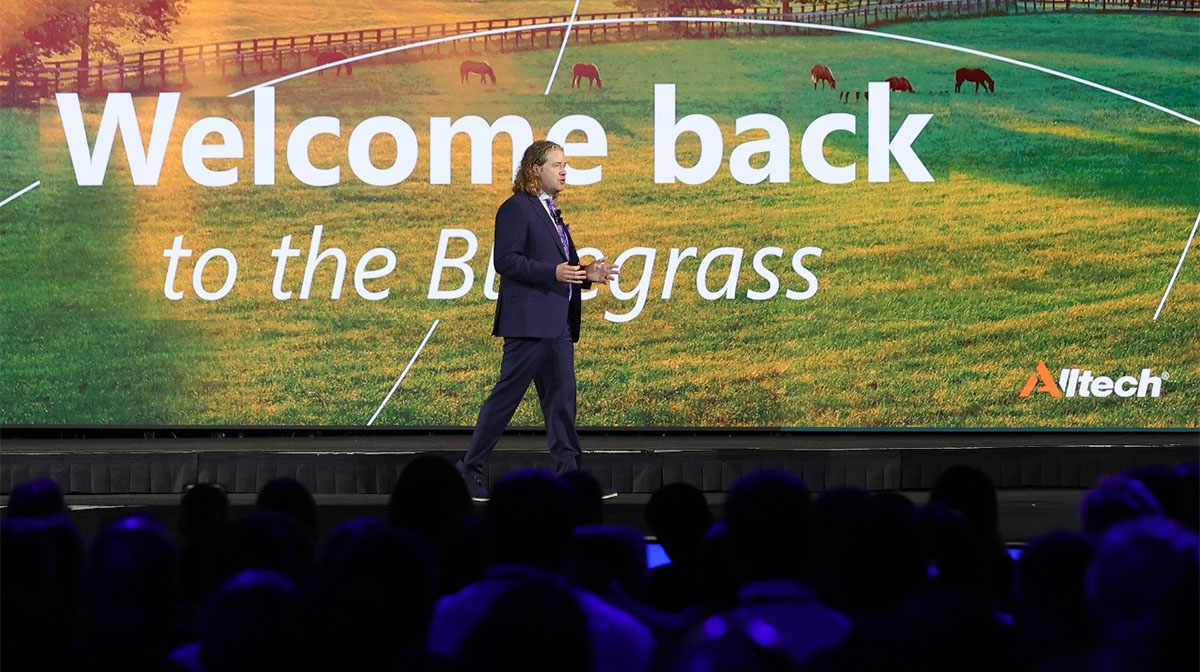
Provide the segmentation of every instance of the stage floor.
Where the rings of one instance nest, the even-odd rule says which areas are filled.
[[[1075,529],[1081,495],[1102,476],[1145,464],[1175,464],[1200,458],[1200,433],[1192,431],[1109,432],[1037,431],[993,432],[945,431],[661,432],[608,431],[580,432],[584,451],[583,467],[621,495],[605,503],[607,521],[647,531],[641,514],[649,495],[666,482],[690,482],[705,492],[717,515],[725,493],[740,476],[756,469],[786,469],[801,476],[814,494],[838,486],[897,491],[922,503],[938,475],[953,463],[975,466],[989,475],[998,488],[1002,532],[1008,541],[1025,541],[1052,529]],[[218,482],[229,492],[236,515],[251,509],[256,492],[271,479],[287,476],[303,482],[317,498],[324,532],[354,516],[385,516],[387,497],[403,467],[417,454],[436,453],[454,461],[464,452],[470,436],[466,431],[375,433],[303,430],[284,437],[279,430],[187,430],[142,432],[137,438],[111,430],[25,430],[5,428],[0,446],[0,494],[8,494],[14,485],[32,478],[53,477],[67,494],[76,519],[89,536],[108,523],[136,510],[146,510],[173,527],[180,495],[189,482]],[[542,432],[516,431],[505,436],[488,465],[492,480],[521,467],[552,467]]]
[[[1048,490],[1002,490],[998,492],[1001,533],[1008,543],[1022,543],[1054,529],[1078,529],[1078,506],[1085,489],[1061,489]],[[135,512],[148,512],[174,531],[177,524],[180,494],[164,495],[71,495],[67,497],[73,518],[89,540],[107,525]],[[358,517],[386,518],[387,495],[316,495],[321,537],[325,538],[332,529],[343,522]],[[643,509],[650,495],[625,493],[604,503],[605,523],[633,527],[646,535],[652,534],[643,517]],[[230,498],[235,518],[250,512],[253,508],[254,494],[231,494]],[[707,497],[715,516],[720,517],[724,493],[709,493]],[[901,491],[904,495],[919,504],[928,500],[926,491]],[[485,505],[478,504],[480,514]]]
[[[685,481],[708,493],[724,493],[742,474],[759,469],[786,469],[801,476],[813,492],[844,485],[873,490],[921,491],[930,489],[938,475],[951,464],[966,463],[987,473],[999,489],[1089,488],[1102,476],[1147,463],[1174,464],[1200,457],[1200,433],[1194,432],[927,432],[822,431],[763,433],[583,433],[584,467],[606,486],[628,494],[649,494],[665,483]],[[416,454],[435,453],[454,461],[466,450],[468,432],[356,435],[347,431],[330,436],[236,436],[209,431],[206,436],[172,437],[170,431],[147,432],[148,438],[91,438],[78,431],[58,438],[45,431],[35,439],[10,430],[0,445],[0,493],[8,493],[17,482],[40,477],[54,478],[67,493],[84,495],[171,494],[194,482],[219,482],[231,493],[255,493],[270,479],[287,476],[301,481],[316,495],[388,495],[400,471]],[[515,433],[506,435],[489,462],[489,478],[496,479],[514,469],[537,466],[552,468],[543,434]]]

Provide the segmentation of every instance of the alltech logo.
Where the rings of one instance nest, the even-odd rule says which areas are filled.
[[[1142,369],[1139,376],[1127,375],[1116,378],[1093,375],[1093,371],[1075,368],[1062,369],[1055,380],[1044,361],[1039,361],[1034,373],[1030,374],[1018,396],[1024,398],[1039,392],[1046,393],[1055,398],[1070,397],[1107,397],[1114,394],[1119,397],[1160,397],[1163,381],[1169,379],[1169,375],[1165,370],[1158,376],[1152,375],[1152,370],[1148,368]]]

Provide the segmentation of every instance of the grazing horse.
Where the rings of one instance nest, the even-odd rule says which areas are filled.
[[[336,51],[316,52],[316,66],[320,66],[340,61],[347,58],[346,54]],[[346,69],[347,76],[352,76],[353,63],[338,64],[335,69],[335,76],[339,76],[343,67]],[[318,76],[322,76],[325,70],[318,70]]]
[[[994,94],[994,82],[986,72],[981,69],[960,68],[956,70],[955,77],[956,81],[955,88],[955,92],[959,92],[963,82],[974,82],[976,93],[978,93],[980,83],[984,84],[984,88]]]
[[[836,81],[833,76],[831,70],[826,66],[818,64],[811,67],[811,79],[815,90],[819,82],[827,82],[831,89],[836,89]]]
[[[889,83],[891,92],[915,92],[910,82],[904,77],[890,77],[885,80]]]
[[[481,82],[485,82],[490,78],[492,84],[496,84],[496,77],[492,68],[488,62],[484,61],[471,61],[462,61],[460,65],[460,81],[463,83],[469,83],[469,75],[475,73],[481,75]]]
[[[575,63],[572,72],[573,73],[572,88],[580,88],[581,78],[589,78],[589,89],[593,83],[599,88],[602,88],[602,82],[596,65],[591,63]]]

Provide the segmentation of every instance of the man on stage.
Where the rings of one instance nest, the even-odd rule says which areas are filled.
[[[559,472],[579,469],[581,452],[576,427],[576,383],[574,367],[574,343],[580,338],[581,290],[614,279],[619,269],[599,259],[581,268],[574,242],[554,199],[566,187],[566,162],[562,146],[542,139],[527,147],[514,180],[513,193],[500,207],[495,218],[495,268],[501,278],[492,335],[505,338],[499,380],[481,408],[467,453],[456,465],[465,478],[472,497],[479,501],[489,497],[483,467],[531,383],[535,383],[546,425],[549,450]]]

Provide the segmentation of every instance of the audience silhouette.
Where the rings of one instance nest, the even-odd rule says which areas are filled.
[[[942,472],[923,506],[903,494],[838,487],[813,496],[792,472],[764,470],[745,474],[725,494],[720,521],[704,492],[684,483],[665,484],[645,503],[644,520],[670,562],[648,570],[646,538],[635,529],[604,523],[601,485],[590,474],[519,470],[500,479],[479,516],[459,473],[441,457],[424,455],[410,461],[399,475],[382,518],[357,518],[322,533],[316,500],[301,482],[283,477],[264,484],[249,514],[234,520],[227,495],[218,484],[194,483],[182,493],[175,537],[156,519],[139,512],[114,521],[85,543],[59,486],[49,478],[15,485],[0,528],[0,665],[5,670],[252,671],[333,670],[661,672],[788,671],[1166,671],[1200,669],[1200,544],[1197,537],[1197,465],[1146,466],[1102,478],[1081,499],[1078,530],[1059,530],[1031,540],[1015,562],[1003,537],[996,488],[983,470],[961,464]]]

